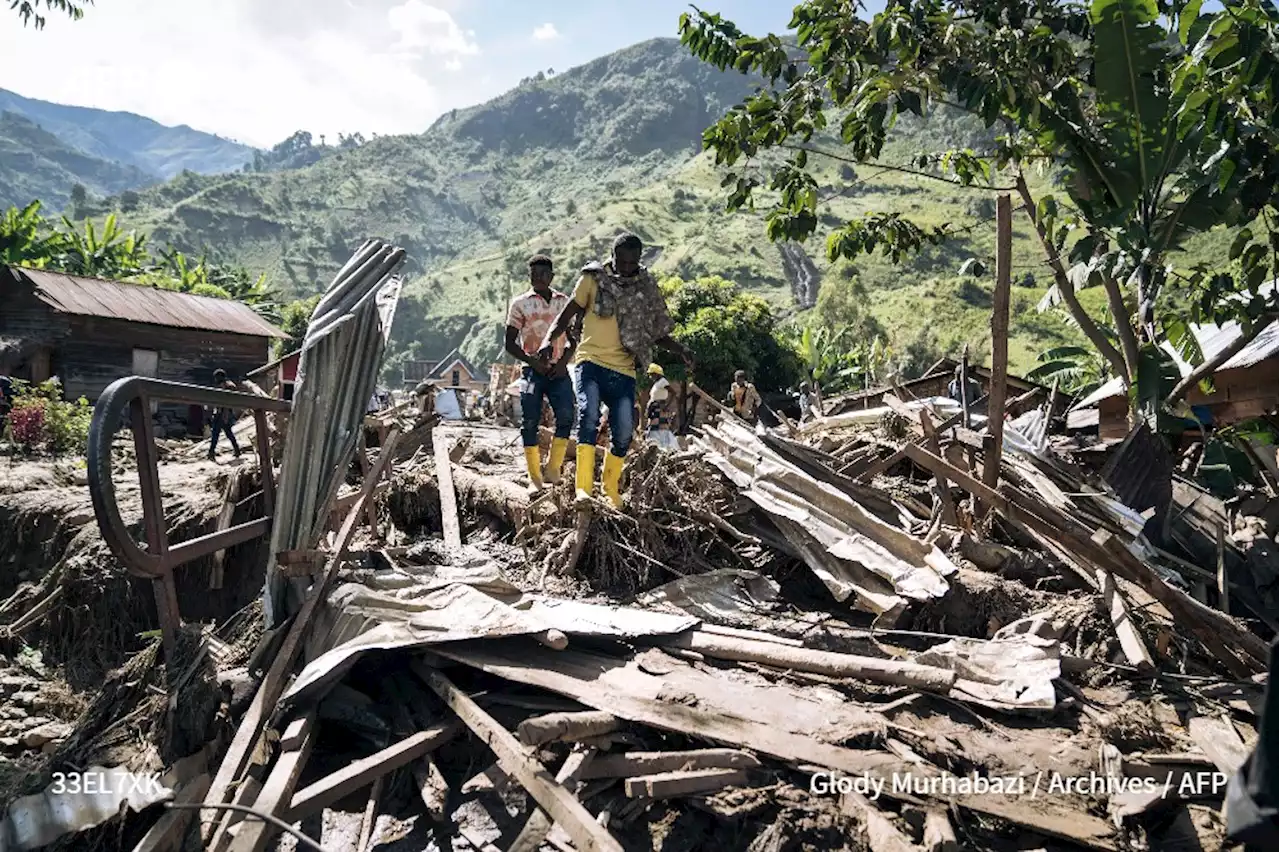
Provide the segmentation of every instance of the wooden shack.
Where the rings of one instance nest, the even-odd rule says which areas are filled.
[[[1205,426],[1223,426],[1277,413],[1277,387],[1280,382],[1280,324],[1273,322],[1241,351],[1229,359],[1213,373],[1210,394],[1197,386],[1187,392],[1186,401]],[[1072,417],[1081,419],[1096,411],[1099,438],[1124,438],[1131,431],[1128,419],[1129,399],[1120,379],[1113,379],[1082,400],[1073,408]],[[1191,329],[1206,359],[1212,358],[1237,338],[1240,329],[1236,323],[1230,322],[1220,327],[1209,325],[1192,325]],[[1162,344],[1184,377],[1191,372],[1192,366],[1186,363],[1171,344]]]
[[[268,363],[248,372],[245,376],[260,387],[263,391],[272,396],[287,401],[292,401],[298,372],[301,350],[299,349],[287,353]]]
[[[234,381],[268,360],[271,340],[288,336],[245,305],[236,301],[192,295],[146,286],[12,266],[0,266],[0,374],[35,382],[58,376],[68,399],[84,397],[93,403],[109,384],[122,377],[136,375],[209,386],[215,369],[222,368]]]

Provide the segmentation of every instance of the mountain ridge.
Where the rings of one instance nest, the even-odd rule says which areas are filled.
[[[58,138],[66,145],[98,159],[135,167],[159,180],[167,180],[186,170],[208,173],[236,171],[251,161],[257,149],[186,125],[169,126],[135,113],[56,103],[27,97],[6,89],[0,89],[0,112],[8,112],[23,116]]]

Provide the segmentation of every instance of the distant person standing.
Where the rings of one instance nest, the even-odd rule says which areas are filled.
[[[954,377],[948,386],[948,396],[956,402],[966,402],[970,404],[974,403],[982,393],[980,384],[971,377],[966,378],[968,382],[964,382],[965,374],[962,366],[956,366]],[[967,392],[962,397],[962,382]]]
[[[241,452],[232,429],[235,418],[235,411],[226,407],[216,407],[212,419],[212,435],[208,455],[209,460],[216,460],[216,450],[220,433],[225,432],[236,457],[240,456]],[[225,370],[215,369],[213,379],[214,387],[222,390],[239,391],[238,385],[228,380]]]
[[[552,259],[539,253],[528,260],[531,289],[513,298],[509,306],[505,336],[505,350],[525,366],[520,383],[521,433],[527,470],[532,485],[540,490],[546,483],[559,483],[574,418],[574,393],[565,354],[570,342],[568,334],[557,335],[548,358],[539,353],[544,337],[569,301],[568,296],[551,288],[554,272]],[[544,399],[549,403],[554,419],[554,435],[546,467],[542,468],[539,450],[539,428],[543,415]]]
[[[761,403],[761,397],[753,384],[748,381],[746,371],[738,370],[735,374],[729,397],[734,413],[747,422],[754,424],[758,407]]]
[[[649,366],[648,375],[655,380],[649,391],[649,399],[646,414],[647,425],[646,439],[665,449],[677,449],[677,443],[671,429],[670,404],[670,385],[661,366],[655,363]]]

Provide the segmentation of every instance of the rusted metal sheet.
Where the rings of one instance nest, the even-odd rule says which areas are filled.
[[[51,271],[11,267],[12,272],[33,284],[38,299],[60,313],[118,319],[164,326],[228,332],[272,338],[286,338],[286,334],[256,314],[251,308],[237,301],[192,295],[140,285],[73,276]]]
[[[265,534],[271,528],[275,499],[266,412],[289,412],[290,404],[278,399],[134,376],[115,381],[102,393],[93,411],[87,451],[89,489],[99,528],[111,551],[131,573],[152,580],[167,656],[171,651],[175,632],[181,623],[173,571],[175,567]],[[264,517],[171,546],[165,526],[150,406],[152,401],[169,401],[254,411],[256,444],[262,478]],[[112,440],[128,409],[138,467],[146,550],[139,547],[122,518],[116,498],[111,455]]]
[[[1143,422],[1132,430],[1101,471],[1102,478],[1114,491],[1121,502],[1139,513],[1154,509],[1157,517],[1163,519],[1167,513],[1173,498],[1172,478],[1174,459],[1165,441]]]

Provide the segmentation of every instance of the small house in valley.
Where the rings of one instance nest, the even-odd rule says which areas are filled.
[[[210,385],[214,370],[220,368],[235,380],[267,362],[271,342],[288,336],[242,303],[138,285],[13,266],[0,266],[0,374],[35,382],[58,376],[68,399],[84,397],[93,403],[107,386],[121,377],[136,375],[201,385]]]

